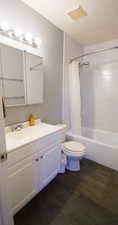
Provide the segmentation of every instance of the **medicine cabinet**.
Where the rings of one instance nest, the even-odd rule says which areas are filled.
[[[13,106],[22,105],[35,104],[39,104],[43,103],[43,78],[44,74],[43,69],[43,61],[41,57],[36,55],[31,54],[25,51],[14,48],[6,45],[0,44],[0,81],[2,86],[2,90],[3,96],[5,103],[6,106]]]

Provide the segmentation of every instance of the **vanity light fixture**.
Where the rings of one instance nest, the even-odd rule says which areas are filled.
[[[27,32],[24,36],[24,40],[28,42],[30,44],[34,43],[33,42],[33,39],[31,34]]]
[[[0,24],[0,34],[2,34],[9,37],[10,38],[15,40],[20,41],[23,43],[23,42],[32,46],[33,47],[38,48],[42,41],[41,41],[39,37],[32,37],[34,36],[30,33],[29,32],[23,33],[22,32],[21,28],[12,28],[7,21],[2,21]]]
[[[14,31],[14,35],[18,38],[20,38],[22,34],[22,30],[19,28],[15,28]]]
[[[38,46],[42,43],[41,39],[37,37],[34,39],[34,44]]]
[[[1,26],[1,31],[5,32],[9,31],[10,27],[8,22],[7,21],[2,21],[1,24],[0,28]]]
[[[14,34],[13,30],[9,30],[8,32],[8,36],[11,38],[13,38]]]

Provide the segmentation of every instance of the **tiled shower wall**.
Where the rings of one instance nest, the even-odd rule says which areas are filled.
[[[80,67],[80,78],[81,88],[82,110],[82,126],[94,129],[106,130],[112,132],[118,132],[118,49],[116,50],[111,50],[101,53],[94,54],[90,56],[87,56],[83,58],[83,62],[86,62],[90,64],[86,67],[85,65]],[[98,50],[103,48],[110,47],[117,45],[118,45],[118,40],[102,44],[98,46],[91,46],[90,48],[86,49],[85,49],[88,53],[89,52],[96,49]]]

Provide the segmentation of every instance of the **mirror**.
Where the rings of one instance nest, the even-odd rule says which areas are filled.
[[[39,104],[43,103],[43,75],[42,62],[42,58],[39,56],[33,55],[25,51],[20,50],[6,45],[0,44],[0,79],[2,83],[3,95],[5,102],[6,106],[13,106],[29,104]]]

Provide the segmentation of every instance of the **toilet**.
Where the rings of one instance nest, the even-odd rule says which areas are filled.
[[[80,159],[83,158],[86,152],[85,150],[85,146],[82,144],[78,142],[72,141],[66,141],[68,142],[64,142],[63,145],[63,151],[67,158],[67,160],[66,169],[72,171],[80,171]]]
[[[61,126],[59,127],[63,128],[62,135],[62,143],[63,141],[62,147],[62,151],[66,157],[67,161],[66,165],[66,169],[72,171],[80,171],[80,159],[83,158],[86,153],[85,148],[86,147],[82,144],[78,142],[74,141],[65,141],[66,137],[67,127],[65,124],[58,124],[55,126]]]

